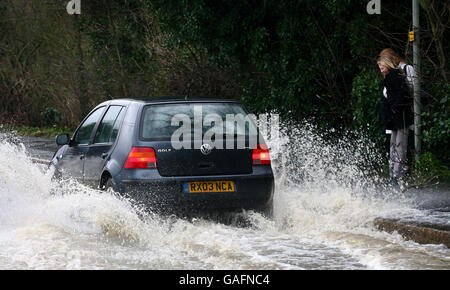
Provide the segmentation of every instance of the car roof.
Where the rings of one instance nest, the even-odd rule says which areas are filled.
[[[109,100],[102,103],[97,106],[109,104],[113,105],[114,104],[136,103],[149,104],[161,104],[182,103],[236,103],[241,104],[240,100],[228,99],[209,98],[193,97],[186,98],[184,97],[157,97],[159,98],[151,97],[145,97],[141,98],[122,98]]]

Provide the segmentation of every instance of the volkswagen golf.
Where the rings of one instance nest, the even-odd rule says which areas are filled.
[[[55,176],[59,178],[74,178],[81,182],[102,190],[111,189],[120,194],[128,196],[152,209],[162,212],[172,212],[168,209],[225,210],[251,209],[271,214],[274,186],[274,180],[268,148],[255,123],[240,102],[231,100],[205,99],[140,100],[130,99],[118,99],[104,102],[95,107],[83,120],[71,137],[68,133],[56,136],[56,143],[61,146],[54,155],[51,162],[55,168]]]

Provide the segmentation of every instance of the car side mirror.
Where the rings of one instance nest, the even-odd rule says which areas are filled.
[[[70,140],[69,134],[60,134],[56,136],[56,140],[55,140],[57,145],[64,145],[69,144]]]

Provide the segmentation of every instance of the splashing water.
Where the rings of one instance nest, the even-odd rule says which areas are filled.
[[[72,181],[58,182],[52,181],[52,171],[32,162],[24,145],[0,137],[0,268],[5,269],[450,269],[450,251],[442,245],[421,245],[405,240],[398,234],[390,234],[376,230],[373,224],[374,218],[410,216],[421,214],[412,201],[404,196],[378,184],[378,180],[372,179],[362,160],[373,153],[362,140],[343,139],[335,145],[325,141],[312,126],[305,125],[294,127],[285,125],[277,138],[269,141],[276,180],[273,220],[251,211],[235,214],[236,220],[243,216],[250,224],[244,228],[233,222],[224,223],[204,218],[183,219],[157,216],[142,209],[133,202],[112,192],[101,192]]]

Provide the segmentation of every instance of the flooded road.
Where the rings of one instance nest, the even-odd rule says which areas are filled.
[[[32,148],[24,146],[21,140],[3,136],[0,140],[0,269],[262,269],[450,269],[450,249],[442,245],[422,245],[404,239],[397,233],[391,234],[377,230],[373,223],[376,218],[411,218],[431,215],[415,199],[373,182],[357,164],[370,152],[357,146],[328,145],[311,131],[299,131],[278,140],[270,145],[276,181],[273,219],[268,219],[252,211],[233,214],[227,221],[199,217],[187,219],[158,216],[141,209],[131,201],[112,193],[101,192],[84,186],[74,181],[62,183],[51,181],[52,170],[31,161]],[[437,218],[444,223],[448,223],[449,215],[444,209]]]

